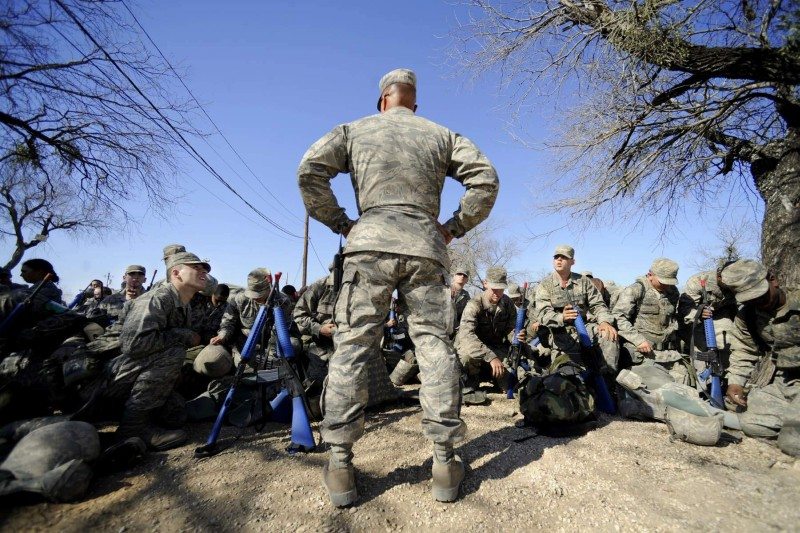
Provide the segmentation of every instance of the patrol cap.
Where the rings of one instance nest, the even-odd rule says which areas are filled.
[[[410,85],[415,88],[417,82],[416,75],[412,70],[401,68],[390,71],[381,78],[379,84],[379,98],[377,104],[378,111],[380,111],[380,105],[383,92],[388,86],[396,83],[400,83]]]
[[[518,284],[511,282],[507,284],[507,289],[506,293],[511,299],[520,298],[523,296],[520,288]]]
[[[248,273],[247,288],[245,291],[245,296],[252,299],[257,299],[267,297],[271,288],[271,284],[268,278],[271,274],[270,270],[265,268],[257,268]]]
[[[560,255],[564,256],[570,259],[574,259],[574,248],[568,245],[562,244],[563,245],[558,245],[555,249],[554,253],[554,257]]]
[[[206,284],[205,288],[200,292],[205,296],[210,298],[215,292],[218,285],[218,281],[214,277],[210,275],[207,275]]]
[[[658,278],[659,282],[665,285],[677,285],[678,283],[677,276],[679,268],[677,263],[667,258],[658,258],[653,261],[649,271]]]
[[[182,252],[186,252],[185,246],[180,244],[171,244],[163,247],[163,259],[166,263],[167,258],[172,255],[176,253]]]
[[[507,282],[507,272],[504,268],[497,266],[492,266],[487,271],[485,280],[489,289],[506,289],[508,285]]]
[[[461,265],[456,265],[451,268],[451,275],[462,274],[468,277],[471,275],[470,270],[468,267]]]
[[[167,258],[167,269],[170,270],[176,266],[183,265],[192,265],[199,264],[204,266],[208,273],[211,269],[210,264],[206,261],[202,260],[196,255],[192,253],[183,251],[185,252],[178,252],[171,255]]]
[[[146,274],[146,270],[144,266],[140,265],[129,265],[125,270],[125,274],[136,273],[140,273],[144,275]]]
[[[589,278],[593,278],[593,273],[590,271],[584,271],[580,273],[581,275]]]
[[[766,293],[769,289],[769,283],[766,278],[767,276],[767,269],[759,262],[745,259],[737,261],[729,265],[722,270],[721,277],[722,283],[734,292],[736,301],[740,303],[746,302],[757,298]]]

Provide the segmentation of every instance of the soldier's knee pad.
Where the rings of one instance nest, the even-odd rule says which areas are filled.
[[[233,358],[226,348],[220,345],[208,345],[202,349],[193,363],[193,368],[196,372],[214,378],[220,377],[225,375],[230,371],[233,366]]]

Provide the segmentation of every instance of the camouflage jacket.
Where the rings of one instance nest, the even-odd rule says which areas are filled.
[[[176,288],[171,284],[166,284],[156,290],[152,290],[133,300],[125,315],[120,337],[123,355],[133,359],[140,359],[176,346],[188,347],[194,335],[190,327],[190,310],[188,304],[183,304]]]
[[[683,318],[684,324],[691,324],[694,320],[697,308],[702,300],[701,279],[705,278],[708,302],[714,309],[713,313],[715,318],[734,318],[737,312],[737,303],[733,292],[720,287],[717,281],[717,272],[712,270],[696,274],[688,279],[679,300],[678,309],[679,316]]]
[[[726,376],[729,383],[745,386],[760,358],[766,356],[771,357],[778,369],[800,368],[800,302],[788,297],[786,303],[776,310],[769,312],[747,306],[742,307],[736,316],[732,333],[735,341],[731,343],[730,363]],[[758,338],[753,337],[751,329],[756,333]]]
[[[655,346],[656,350],[671,349],[664,344],[671,342],[677,329],[677,305],[679,296],[676,286],[667,286],[664,293],[658,292],[652,285],[646,277],[641,277],[634,283],[625,288],[619,295],[612,311],[616,319],[620,337],[637,347],[646,340]]]
[[[333,317],[336,294],[333,289],[332,274],[317,280],[310,285],[295,305],[293,314],[293,318],[299,330],[305,341],[312,340],[319,340],[319,332],[322,325],[333,322]]]
[[[516,309],[511,299],[507,295],[503,295],[497,305],[491,305],[484,291],[469,300],[464,310],[455,343],[460,356],[468,356],[472,359],[482,359],[488,362],[497,356],[489,347],[496,347],[508,344],[508,335],[514,328],[516,320]]]
[[[254,324],[261,305],[254,300],[246,296],[243,291],[229,297],[228,303],[222,318],[218,334],[224,337],[226,343],[243,344]],[[277,290],[274,296],[283,310],[287,321],[291,323],[291,316],[287,314],[290,304],[290,298]]]
[[[408,108],[396,107],[381,114],[369,116],[354,122],[339,126],[313,144],[305,154],[298,169],[298,183],[307,210],[310,215],[338,233],[351,222],[332,192],[330,180],[340,173],[349,173],[355,191],[359,219],[348,235],[345,253],[375,251],[430,258],[447,267],[449,263],[444,240],[437,228],[444,178],[449,175],[467,188],[458,209],[444,225],[456,237],[460,237],[488,217],[495,201],[499,186],[497,174],[488,159],[466,138],[428,120],[417,116]]]
[[[454,319],[452,331],[452,337],[454,338],[459,328],[462,317],[467,304],[471,298],[468,292],[462,288],[458,293],[451,298],[454,308]]]
[[[123,312],[123,309],[127,302],[133,301],[133,299],[129,300],[127,298],[126,290],[122,290],[104,298],[99,304],[98,308],[104,310],[112,321],[118,321]],[[140,296],[145,293],[143,288],[139,295]]]
[[[569,302],[568,294],[571,292],[573,298],[588,322],[606,322],[613,325],[614,321],[613,317],[606,305],[601,294],[589,278],[576,273],[571,273],[566,286],[562,289],[560,276],[554,272],[545,278],[537,285],[533,301],[529,303],[528,315],[530,319],[552,330],[556,330],[567,327],[574,328],[573,324],[565,324],[563,320],[563,310]]]

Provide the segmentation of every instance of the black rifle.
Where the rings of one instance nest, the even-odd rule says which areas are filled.
[[[154,270],[152,275],[150,284],[148,286],[145,290],[145,291],[149,291],[152,287],[158,271],[157,269],[155,270]]]
[[[342,283],[344,257],[343,253],[342,238],[340,234],[339,248],[333,259],[333,291],[338,294]]]

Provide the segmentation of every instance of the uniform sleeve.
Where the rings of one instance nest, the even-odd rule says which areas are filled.
[[[489,362],[497,356],[477,337],[477,320],[480,309],[477,301],[473,299],[467,305],[464,311],[456,338],[456,345],[460,356],[468,357],[471,359],[481,359]]]
[[[639,283],[635,283],[623,289],[613,309],[612,314],[616,320],[619,333],[625,340],[637,346],[647,340],[644,336],[637,332],[633,324],[635,322],[638,311],[639,301],[642,295],[642,288]]]
[[[582,281],[585,287],[585,291],[590,312],[593,314],[596,319],[597,323],[601,323],[605,322],[611,325],[614,325],[614,318],[610,311],[606,305],[601,293],[591,281],[584,277]]]
[[[304,155],[298,168],[298,184],[307,211],[309,215],[327,226],[337,234],[353,223],[345,213],[345,209],[340,206],[331,188],[330,180],[340,173],[345,173],[349,172],[347,148],[347,128],[344,124],[336,128],[313,144]]]
[[[222,318],[218,335],[222,337],[227,341],[232,341],[236,333],[241,326],[240,315],[240,310],[235,297],[229,300],[224,314]]]
[[[536,289],[533,301],[530,310],[533,314],[541,326],[550,327],[564,327],[563,317],[563,313],[555,310],[552,305],[550,294],[544,283],[539,283]]]
[[[132,358],[141,358],[177,345],[187,346],[193,333],[189,328],[167,328],[168,303],[156,296],[147,300],[137,302],[133,305],[125,318],[120,337],[122,352]]]
[[[450,162],[446,174],[464,185],[466,191],[460,201],[459,207],[444,225],[454,237],[459,238],[487,218],[495,202],[499,188],[499,180],[496,171],[490,162],[470,140],[458,134],[452,133],[453,148]]]
[[[760,353],[755,341],[750,334],[745,321],[741,313],[735,317],[734,326],[731,331],[730,356],[730,363],[726,375],[729,384],[744,386],[751,375],[758,360],[764,355]]]
[[[299,329],[301,335],[318,336],[322,324],[315,319],[315,311],[317,308],[319,300],[324,289],[324,284],[315,283],[307,290],[306,290],[296,304],[293,313],[293,318]]]

